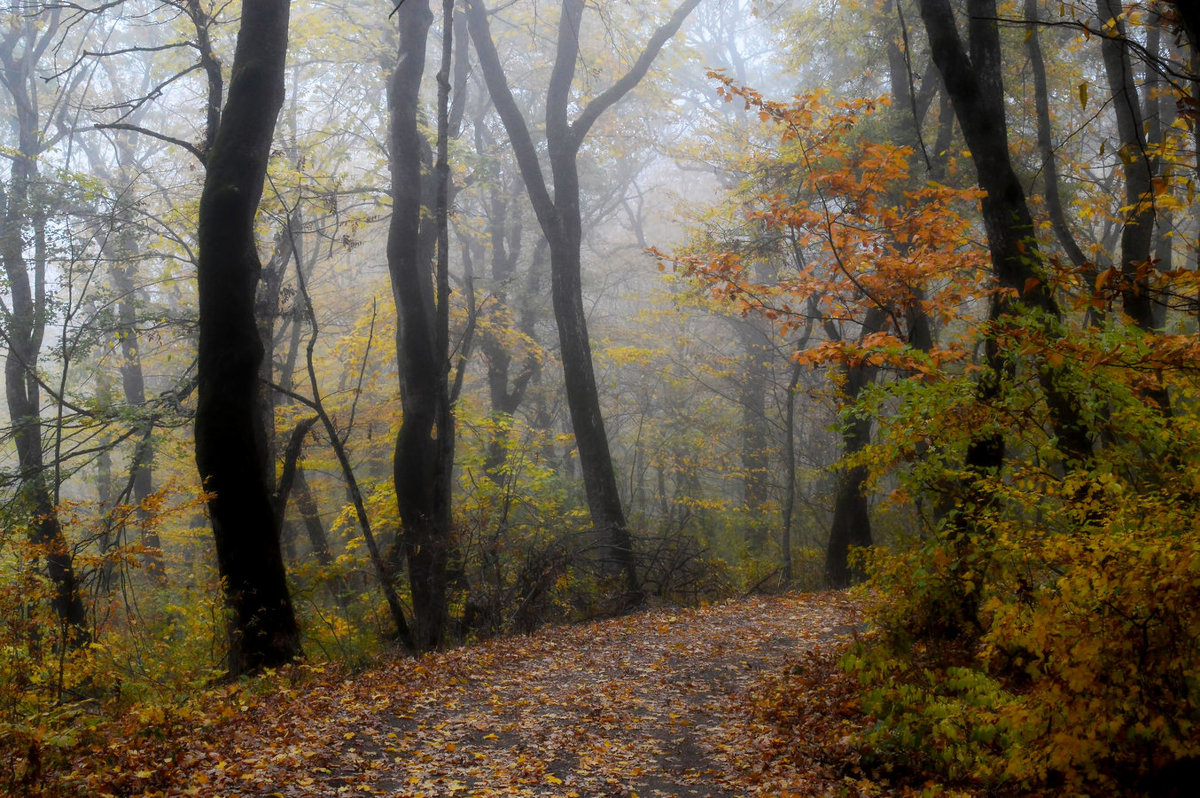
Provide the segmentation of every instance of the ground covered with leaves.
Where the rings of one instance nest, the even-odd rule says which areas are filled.
[[[206,692],[174,707],[144,707],[97,726],[55,767],[44,766],[37,780],[41,793],[57,795],[195,795],[294,796],[356,794],[420,796],[489,795],[584,796],[709,796],[857,794],[876,790],[858,771],[849,735],[863,724],[852,686],[835,664],[860,623],[857,603],[842,593],[751,598],[693,609],[661,608],[601,622],[548,629],[411,659],[402,657],[357,674],[310,665]]]

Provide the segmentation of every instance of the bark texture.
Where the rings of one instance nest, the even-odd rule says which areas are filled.
[[[1149,281],[1151,251],[1154,239],[1155,211],[1153,196],[1154,165],[1147,152],[1146,127],[1125,34],[1121,4],[1110,0],[1097,0],[1097,10],[1102,27],[1101,50],[1121,144],[1121,158],[1125,179],[1125,206],[1129,209],[1122,228],[1120,262],[1122,303],[1124,311],[1139,328],[1148,331],[1154,329],[1154,311]]]
[[[832,588],[843,588],[862,578],[862,573],[849,565],[850,548],[867,548],[873,544],[866,487],[868,472],[867,466],[859,465],[838,471],[834,500],[834,510],[826,556],[825,573],[827,585]],[[864,363],[848,363],[843,367],[845,379],[843,409],[853,408],[865,389],[874,381],[876,368]],[[843,459],[851,457],[862,451],[871,442],[871,418],[853,415],[842,424]],[[882,307],[872,307],[865,316],[859,337],[885,330],[888,316]]]

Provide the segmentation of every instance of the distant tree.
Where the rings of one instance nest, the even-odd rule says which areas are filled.
[[[54,591],[53,606],[71,646],[85,645],[90,638],[85,609],[56,506],[56,490],[47,479],[43,448],[39,359],[48,321],[47,284],[49,276],[48,213],[39,183],[38,160],[56,138],[44,129],[38,94],[41,81],[36,71],[40,61],[59,35],[61,9],[55,9],[40,19],[12,10],[0,40],[0,76],[16,141],[8,143],[9,179],[0,191],[0,257],[9,301],[0,305],[3,341],[7,349],[4,367],[5,391],[16,445],[22,509],[30,515],[30,540],[40,547]]]
[[[592,523],[605,545],[610,568],[621,575],[626,592],[633,598],[639,591],[633,545],[619,491],[599,400],[582,294],[581,265],[582,223],[578,155],[588,133],[600,116],[634,89],[642,80],[662,48],[701,0],[684,0],[667,22],[653,33],[630,70],[580,108],[573,122],[569,111],[580,104],[574,94],[574,80],[580,53],[580,36],[585,0],[564,0],[561,7],[554,65],[546,95],[546,143],[552,180],[549,184],[528,124],[513,95],[492,38],[487,10],[481,0],[468,0],[468,24],[489,93],[508,134],[533,208],[549,245],[551,264],[551,293],[560,342],[567,401],[578,450]]]
[[[1143,331],[1154,328],[1153,295],[1149,286],[1150,262],[1156,213],[1152,187],[1159,177],[1155,161],[1150,155],[1146,132],[1147,126],[1128,47],[1121,5],[1113,0],[1097,0],[1097,11],[1104,34],[1100,44],[1105,71],[1113,100],[1111,104],[1116,119],[1125,181],[1125,206],[1129,209],[1122,228],[1119,270],[1122,276],[1121,289],[1124,311]],[[1164,406],[1166,396],[1155,397]]]
[[[285,0],[258,0],[244,4],[227,98],[207,159],[207,172],[199,209],[198,242],[199,331],[198,396],[195,436],[197,464],[206,489],[214,494],[208,503],[217,550],[218,567],[233,616],[229,669],[232,674],[250,673],[289,662],[301,654],[299,632],[288,591],[267,473],[271,467],[261,411],[260,366],[263,352],[255,317],[255,296],[261,270],[254,223],[263,188],[277,117],[283,101],[290,3]]]

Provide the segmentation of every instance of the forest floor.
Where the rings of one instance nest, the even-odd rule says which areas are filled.
[[[76,759],[56,788],[63,794],[273,796],[383,795],[402,796],[710,796],[864,794],[879,790],[859,774],[848,734],[864,722],[856,709],[853,686],[840,673],[835,662],[860,624],[859,606],[843,593],[746,598],[693,609],[661,608],[594,623],[555,627],[411,659],[403,657],[357,674],[304,665],[264,680],[221,688],[198,700],[199,708],[148,716],[131,737]]]

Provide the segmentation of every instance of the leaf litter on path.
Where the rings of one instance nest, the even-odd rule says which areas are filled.
[[[826,763],[809,766],[761,706],[765,688],[798,661],[840,647],[859,622],[857,603],[841,592],[749,598],[692,609],[658,609],[592,623],[551,628],[387,664],[353,675],[302,667],[300,674],[280,675],[272,689],[231,688],[219,703],[226,717],[195,717],[124,751],[110,750],[107,768],[81,762],[73,780],[81,794],[267,796],[385,795],[398,796],[590,796],[720,798],[751,795],[818,795],[845,788],[851,779]]]

